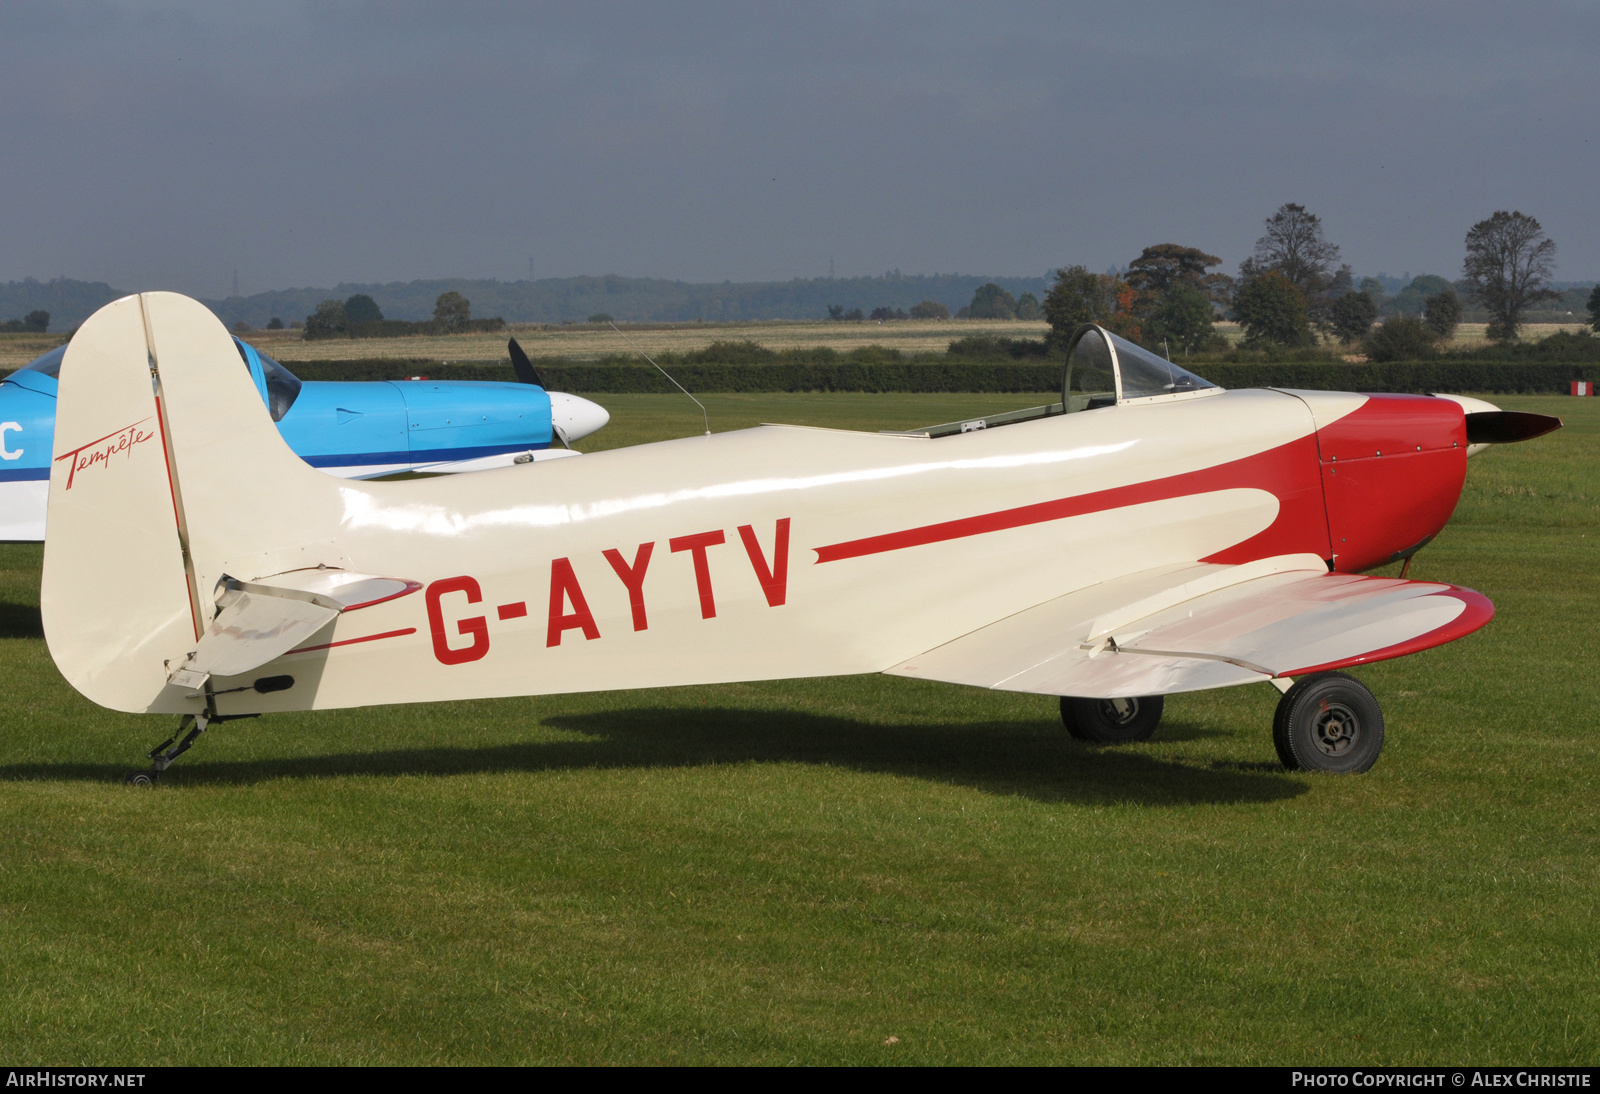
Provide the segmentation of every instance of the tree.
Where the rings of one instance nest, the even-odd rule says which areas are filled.
[[[343,302],[336,299],[329,299],[321,302],[314,313],[306,318],[303,336],[308,340],[337,337],[348,332],[348,324]]]
[[[50,315],[48,311],[40,309],[27,313],[23,319],[23,325],[25,329],[32,332],[43,333],[47,332],[50,320]]]
[[[1221,259],[1197,249],[1168,243],[1146,247],[1130,264],[1124,280],[1153,305],[1179,285],[1187,285],[1203,293],[1210,299],[1220,304],[1226,304],[1231,293],[1233,282],[1226,274],[1206,272],[1209,267],[1221,264]]]
[[[1459,322],[1462,310],[1460,301],[1453,288],[1447,288],[1442,291],[1425,297],[1423,323],[1441,340],[1447,340],[1452,337]]]
[[[1215,337],[1213,302],[1207,294],[1193,284],[1179,283],[1167,291],[1150,314],[1143,330],[1145,344],[1154,347],[1165,341],[1168,349],[1180,347],[1185,354],[1203,347]]]
[[[459,292],[448,291],[437,297],[433,320],[444,328],[446,332],[454,333],[464,329],[471,317],[469,301]]]
[[[279,330],[284,329],[284,325],[283,321],[280,317],[274,316],[269,321],[266,327],[269,330]]]
[[[1050,340],[1062,348],[1075,330],[1084,323],[1109,323],[1117,313],[1120,295],[1130,287],[1118,277],[1094,274],[1080,264],[1056,270],[1054,282],[1043,303],[1044,317],[1051,327]]]
[[[1538,221],[1519,212],[1500,211],[1474,225],[1466,235],[1463,271],[1470,296],[1491,314],[1487,335],[1491,340],[1506,341],[1515,340],[1524,309],[1538,301],[1557,298],[1559,294],[1547,288],[1557,245],[1545,236]]]
[[[880,306],[871,312],[869,318],[876,321],[881,321],[901,319],[906,319],[907,315],[903,309]]]
[[[241,320],[235,323],[230,330],[235,333],[250,333],[253,329],[247,321]]]
[[[1011,294],[995,283],[989,282],[978,287],[968,308],[969,317],[976,319],[1000,319],[1007,320],[1016,318],[1016,300]]]
[[[925,300],[910,308],[910,318],[915,319],[948,319],[950,315],[949,309],[943,304],[932,300]]]
[[[1339,260],[1339,248],[1324,239],[1319,218],[1298,204],[1286,203],[1264,222],[1267,230],[1256,242],[1254,254],[1241,267],[1241,280],[1271,270],[1279,271],[1308,298],[1331,282],[1333,265]]]
[[[1590,325],[1593,330],[1600,332],[1600,284],[1596,284],[1588,298],[1586,306],[1590,316]]]
[[[1312,340],[1308,308],[1304,293],[1281,271],[1275,269],[1247,278],[1235,295],[1234,312],[1246,332],[1245,345],[1253,347],[1268,343],[1291,347],[1311,344]]]
[[[1017,299],[1016,308],[1016,318],[1020,320],[1034,321],[1042,317],[1042,309],[1038,299],[1032,292],[1023,294]]]
[[[839,321],[843,319],[845,309],[842,304],[834,304],[832,305],[827,305],[827,309],[829,320],[834,321]]]
[[[1265,223],[1267,232],[1257,240],[1253,255],[1240,265],[1240,282],[1246,282],[1269,271],[1279,272],[1300,291],[1307,307],[1309,320],[1325,325],[1329,321],[1337,276],[1333,268],[1339,257],[1339,248],[1324,238],[1320,219],[1299,204],[1285,203]],[[1342,269],[1338,272],[1348,277],[1348,269]]]
[[[1345,345],[1365,338],[1370,331],[1378,313],[1377,305],[1367,291],[1345,293],[1334,302],[1331,311],[1331,324],[1334,332]]]
[[[364,294],[356,294],[344,301],[344,306],[348,325],[353,326],[382,321],[383,316],[379,307],[371,296]]]
[[[610,313],[600,312],[592,315],[588,317],[587,322],[597,324],[614,322],[614,318]]]
[[[1373,330],[1364,343],[1363,350],[1369,359],[1376,362],[1410,360],[1433,356],[1437,335],[1417,317],[1406,315],[1394,315]]]

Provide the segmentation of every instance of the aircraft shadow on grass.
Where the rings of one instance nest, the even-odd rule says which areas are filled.
[[[806,764],[931,781],[1042,801],[1093,804],[1245,804],[1279,800],[1303,794],[1309,788],[1271,763],[1186,763],[1150,754],[1161,744],[1123,748],[1089,746],[1069,739],[1058,724],[1024,721],[952,725],[886,725],[807,713],[744,709],[667,707],[545,717],[544,725],[584,735],[585,739],[482,746],[402,749],[287,759],[238,761],[204,758],[202,747],[163,777],[162,788],[353,776],[448,776],[469,774],[582,770],[690,768],[742,764]],[[67,779],[118,782],[134,765],[48,763],[0,765],[0,780]],[[1209,734],[1180,723],[1170,727],[1172,740]],[[219,733],[236,732],[251,722],[219,726]]]
[[[40,608],[36,605],[27,605],[0,601],[0,638],[44,638]]]

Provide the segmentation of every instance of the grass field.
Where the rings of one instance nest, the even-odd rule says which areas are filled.
[[[1068,740],[1050,700],[874,676],[278,716],[220,726],[149,792],[119,784],[168,721],[105,713],[75,695],[56,674],[39,633],[37,547],[0,546],[0,644],[10,676],[0,732],[0,1042],[9,1061],[32,1064],[681,1062],[934,1063],[1595,1063],[1600,1053],[1600,827],[1595,709],[1600,695],[1600,400],[1524,397],[1503,406],[1564,414],[1567,430],[1474,459],[1458,514],[1412,573],[1476,587],[1497,602],[1497,619],[1461,643],[1360,671],[1386,708],[1389,746],[1371,774],[1343,779],[1283,772],[1268,734],[1276,693],[1264,685],[1173,697],[1155,741],[1100,749]],[[714,429],[769,419],[898,428],[998,409],[978,396],[708,396]],[[681,396],[609,397],[614,419],[592,448],[699,431],[699,413]]]

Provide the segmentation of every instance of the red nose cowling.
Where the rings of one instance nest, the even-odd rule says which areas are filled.
[[[1465,477],[1467,439],[1463,407],[1450,400],[1426,396],[1371,394],[1363,407],[1318,431],[1319,454],[1335,571],[1356,573],[1410,556],[1441,530],[1457,505]]]

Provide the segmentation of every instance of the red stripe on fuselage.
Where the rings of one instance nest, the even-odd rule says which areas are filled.
[[[1152,502],[1228,489],[1253,488],[1270,492],[1281,502],[1277,517],[1268,529],[1200,561],[1233,563],[1288,553],[1313,553],[1325,559],[1330,556],[1327,521],[1320,482],[1316,436],[1308,435],[1249,457],[1174,476],[815,548],[820,563],[866,556]]]
[[[412,627],[355,638],[293,649],[287,652],[284,656],[333,648],[343,646],[408,635],[417,633],[417,628]]]

